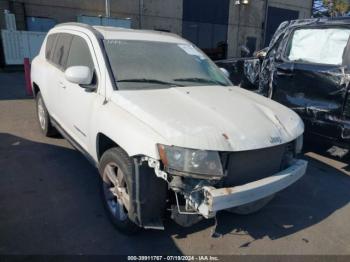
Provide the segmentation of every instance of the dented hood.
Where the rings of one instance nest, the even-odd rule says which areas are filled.
[[[111,98],[113,102],[149,126],[163,138],[169,145],[206,150],[229,151],[236,151],[249,150],[273,146],[291,141],[303,133],[304,126],[300,118],[291,110],[275,102],[238,87],[210,86],[195,86],[193,87],[179,87],[145,90],[125,90],[115,91]]]

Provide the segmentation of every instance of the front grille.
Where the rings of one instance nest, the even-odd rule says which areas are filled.
[[[348,93],[346,103],[345,101],[344,112],[344,116],[349,117],[350,117],[350,93]]]
[[[265,178],[279,172],[282,168],[286,168],[284,164],[284,160],[286,153],[291,149],[290,144],[284,144],[277,146],[273,147],[254,150],[229,153],[226,157],[227,158],[226,163],[227,176],[224,179],[224,186],[229,187],[241,185]]]

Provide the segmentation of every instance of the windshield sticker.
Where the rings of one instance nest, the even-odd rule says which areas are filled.
[[[191,45],[183,44],[178,44],[178,46],[188,54],[190,55],[197,56],[201,59],[205,59],[204,55],[201,53]]]

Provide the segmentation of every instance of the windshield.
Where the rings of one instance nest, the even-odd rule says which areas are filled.
[[[133,89],[160,88],[178,86],[198,86],[219,85],[228,86],[232,84],[224,75],[221,71],[211,60],[195,47],[189,44],[128,40],[105,40],[104,43],[107,55],[115,78],[117,82],[118,89]]]

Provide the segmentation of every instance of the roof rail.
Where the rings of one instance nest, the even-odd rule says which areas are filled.
[[[64,22],[66,23],[62,23],[55,25],[55,27],[66,26],[66,25],[69,26],[69,25],[74,26],[78,26],[83,27],[89,29],[94,28],[91,25],[83,23],[77,22]]]
[[[88,24],[76,22],[65,22],[67,23],[62,23],[55,25],[55,28],[63,26],[78,26],[86,29],[91,31],[96,37],[100,39],[104,39],[103,35],[97,30],[92,26]]]

